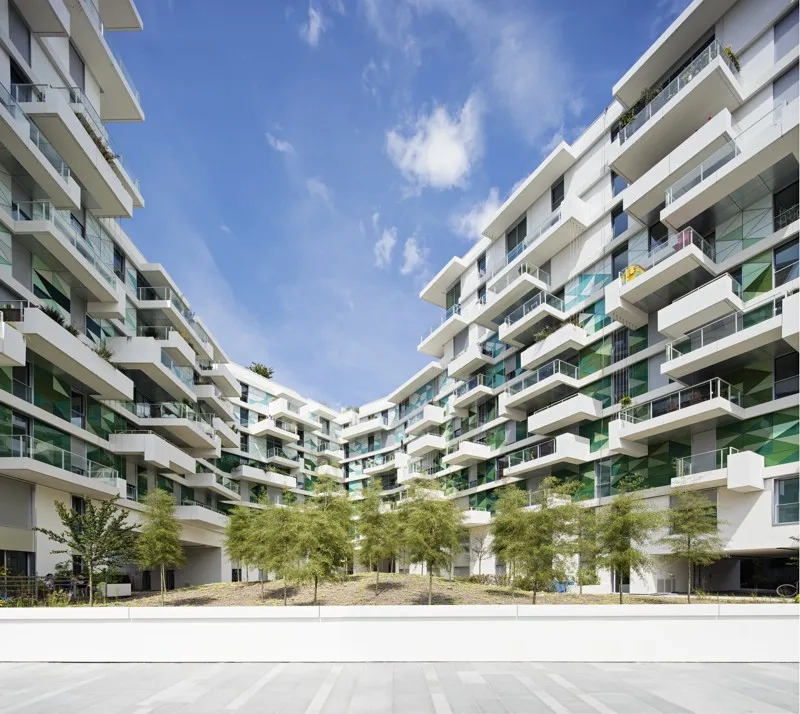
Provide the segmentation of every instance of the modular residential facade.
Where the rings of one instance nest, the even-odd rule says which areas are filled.
[[[590,509],[610,502],[623,476],[638,474],[643,495],[654,508],[667,509],[677,487],[697,488],[715,503],[728,558],[698,574],[703,588],[725,590],[764,586],[781,577],[791,536],[798,532],[798,326],[800,319],[798,249],[798,5],[784,0],[695,0],[612,88],[610,105],[573,143],[561,142],[507,199],[466,254],[452,258],[423,289],[419,297],[442,308],[442,316],[417,345],[432,361],[385,397],[355,409],[336,410],[233,363],[160,264],[147,262],[118,222],[144,207],[144,195],[113,147],[106,122],[144,120],[140,98],[122,62],[110,52],[105,33],[143,28],[133,0],[0,1],[0,314],[0,569],[11,575],[45,575],[65,559],[36,527],[58,529],[56,501],[84,509],[86,500],[114,498],[139,522],[144,495],[159,487],[174,494],[188,561],[167,575],[169,587],[242,578],[223,548],[227,511],[237,504],[284,503],[287,492],[304,499],[322,473],[341,482],[355,501],[368,480],[380,484],[385,501],[399,501],[414,478],[432,481],[462,508],[469,535],[453,565],[455,575],[504,572],[487,536],[497,498],[503,487],[535,491],[548,474],[578,482],[577,500]],[[653,547],[657,565],[647,578],[600,576],[594,591],[672,592],[687,588],[684,569]],[[130,571],[134,589],[157,588],[157,573]]]

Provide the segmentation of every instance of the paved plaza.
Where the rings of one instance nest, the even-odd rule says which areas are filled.
[[[163,714],[249,713],[380,714],[510,713],[527,714],[687,714],[759,714],[798,712],[798,667],[790,664],[653,664],[517,663],[191,664],[20,664],[0,664],[0,713]]]

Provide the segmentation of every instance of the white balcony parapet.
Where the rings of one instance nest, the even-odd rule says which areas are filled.
[[[529,416],[527,424],[528,432],[532,434],[547,434],[575,423],[587,420],[595,420],[602,417],[603,409],[602,403],[588,395],[580,393],[576,393],[539,409]]]
[[[679,338],[706,324],[733,312],[742,311],[744,307],[742,285],[730,275],[726,273],[693,290],[658,311],[658,331],[670,337]],[[702,310],[698,310],[698,306],[702,306]]]
[[[447,417],[443,407],[438,407],[432,404],[426,404],[417,414],[406,422],[405,430],[407,435],[418,435],[431,428],[440,426],[446,421]]]
[[[702,421],[720,417],[742,419],[744,415],[741,390],[718,377],[702,383],[682,389],[669,395],[621,410],[619,416],[622,426],[621,436],[631,440],[648,438],[655,435],[661,435],[673,430],[683,428]]]
[[[490,524],[492,520],[492,512],[487,508],[483,508],[472,506],[462,509],[462,521],[465,527],[469,527],[482,526]]]
[[[782,334],[782,338],[796,350],[800,352],[800,293],[795,293],[785,298],[782,307],[783,317]]]
[[[236,499],[240,493],[240,483],[224,475],[208,472],[198,472],[200,473],[190,474],[185,477],[187,485],[191,488],[205,488],[226,497]]]
[[[26,363],[26,345],[22,333],[13,327],[6,324],[4,312],[0,309],[0,365],[5,367],[24,366]]]
[[[539,267],[528,262],[523,261],[516,266],[516,271],[508,273],[498,280],[488,285],[488,290],[497,295],[501,294],[517,279],[522,275],[528,275],[545,286],[549,286],[550,282],[550,274]],[[497,274],[504,271],[505,267],[517,257],[522,251],[517,250],[524,244],[520,244],[510,251],[507,257],[503,264],[494,270],[490,276],[489,281]]]
[[[692,228],[688,227],[677,233],[670,234],[667,238],[654,248],[649,251],[642,259],[620,271],[619,276],[623,285],[628,285],[638,280],[642,283],[641,278],[653,267],[684,249],[694,245],[706,256],[711,260],[715,261],[715,252],[713,247]]]
[[[196,472],[196,460],[190,456],[183,450],[160,435],[148,430],[127,430],[113,433],[109,435],[109,440],[113,453],[127,455],[140,455],[143,461],[162,469],[182,474],[191,474]]]
[[[274,486],[280,488],[294,488],[297,484],[297,479],[293,476],[271,469],[267,466],[261,467],[257,467],[245,464],[241,464],[233,469],[232,476],[237,479],[249,482]]]
[[[216,530],[222,530],[227,526],[228,518],[224,512],[200,502],[189,499],[182,499],[180,504],[175,508],[175,515],[178,521]]]
[[[520,354],[521,365],[522,369],[531,369],[568,350],[577,351],[587,346],[592,339],[593,334],[588,333],[585,328],[568,322],[563,324],[543,339],[538,340]]]
[[[560,319],[566,319],[563,300],[547,292],[540,292],[509,314],[499,328],[498,337],[504,342],[522,346],[524,342],[524,335],[531,332],[539,322],[550,316]]]
[[[676,488],[693,489],[726,488],[733,491],[744,492],[762,491],[764,487],[764,456],[751,451],[740,451],[732,446],[677,459],[675,464],[676,476],[672,478],[671,485]]]
[[[688,486],[707,482],[702,482],[696,478],[698,475],[721,470],[727,468],[729,455],[738,453],[738,449],[730,447],[694,454],[676,459],[675,464],[675,476],[672,480],[672,486]],[[723,481],[728,481],[726,476]]]
[[[454,393],[451,405],[453,408],[460,409],[465,407],[484,397],[491,396],[494,390],[502,386],[504,379],[503,375],[497,374],[492,375],[476,374],[458,387]]]
[[[415,457],[421,456],[432,452],[444,449],[446,445],[446,440],[444,436],[436,432],[430,432],[432,433],[422,434],[407,443],[406,450],[409,455]]]
[[[480,435],[472,437],[463,437],[446,448],[446,452],[441,462],[446,466],[455,465],[462,466],[484,460],[490,457],[491,453],[491,448],[486,442],[486,435]]]
[[[530,472],[548,468],[559,463],[586,463],[590,458],[589,440],[569,433],[565,433],[508,455],[507,459],[507,466],[503,472],[503,476],[519,476]]]
[[[684,336],[667,344],[666,349],[666,360],[661,366],[661,372],[673,378],[678,378],[725,360],[750,352],[781,338],[783,321],[781,319],[784,296],[779,296],[743,311],[736,312],[709,323],[688,333]]]
[[[527,375],[523,379],[508,386],[504,393],[500,395],[500,404],[502,408],[517,408],[526,406],[538,397],[561,384],[578,389],[579,385],[579,367],[560,360],[553,360]]]

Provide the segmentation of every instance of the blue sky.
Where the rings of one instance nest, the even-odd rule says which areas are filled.
[[[120,50],[142,96],[146,123],[111,127],[128,165],[141,180],[147,206],[123,225],[150,261],[163,263],[231,357],[245,364],[258,360],[274,367],[277,380],[311,397],[337,405],[359,404],[385,395],[430,359],[415,352],[421,334],[441,318],[441,310],[418,299],[419,288],[453,255],[467,252],[485,217],[562,137],[571,140],[610,103],[610,87],[689,2],[682,0],[573,0],[557,3],[532,0],[316,0],[309,2],[229,0],[221,13],[219,3],[199,0],[136,0],[145,25],[144,33],[109,33],[110,44]]]

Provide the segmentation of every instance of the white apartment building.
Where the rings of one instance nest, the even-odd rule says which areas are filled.
[[[509,197],[465,256],[451,258],[419,295],[443,310],[442,319],[419,342],[432,361],[386,397],[353,410],[336,410],[232,363],[160,264],[147,262],[117,222],[145,204],[138,185],[115,155],[104,122],[143,120],[138,93],[104,39],[105,31],[142,29],[133,0],[0,0],[0,315],[0,568],[11,574],[44,575],[63,559],[34,527],[59,528],[53,504],[117,497],[136,521],[144,493],[159,487],[175,493],[188,558],[184,568],[168,573],[168,587],[241,578],[223,549],[226,511],[236,504],[307,496],[320,473],[336,478],[356,500],[367,479],[379,479],[386,501],[400,500],[410,479],[432,480],[462,508],[471,537],[453,567],[456,575],[504,571],[490,553],[477,562],[470,548],[490,527],[494,505],[502,487],[535,490],[546,475],[578,481],[580,503],[595,508],[613,499],[620,477],[636,472],[653,507],[668,508],[676,486],[698,488],[715,502],[729,558],[699,574],[704,589],[764,588],[780,577],[791,535],[798,534],[798,287],[798,5],[786,0],[695,0],[614,86],[610,105],[572,145],[562,141]],[[685,569],[662,556],[650,577],[616,582],[602,573],[595,591],[685,591]],[[130,572],[134,588],[158,587],[155,573]]]

